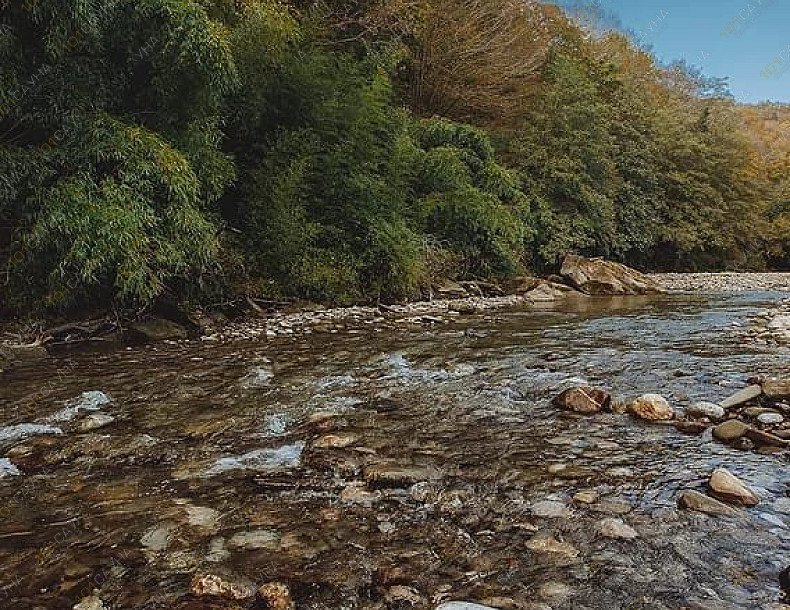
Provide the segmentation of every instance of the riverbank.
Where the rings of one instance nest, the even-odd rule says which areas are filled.
[[[790,273],[778,272],[767,272],[761,273],[751,272],[739,273],[730,272],[726,273],[672,273],[650,274],[650,276],[665,289],[672,292],[692,292],[704,294],[731,292],[766,291],[775,291],[790,292]]]

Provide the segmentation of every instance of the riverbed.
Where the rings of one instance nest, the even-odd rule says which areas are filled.
[[[787,294],[745,291],[737,294],[578,299],[551,306],[515,308],[381,326],[367,319],[290,335],[260,336],[253,340],[190,341],[124,349],[67,351],[44,363],[20,364],[2,378],[0,445],[0,580],[2,608],[70,608],[88,596],[112,609],[258,608],[248,594],[264,583],[283,583],[298,608],[329,609],[434,608],[445,600],[470,600],[498,608],[780,608],[779,573],[790,564],[790,472],[787,453],[739,451],[702,436],[686,436],[669,426],[648,425],[611,412],[582,418],[555,410],[549,400],[568,386],[588,382],[624,398],[647,392],[660,393],[679,409],[695,400],[720,400],[744,386],[749,375],[790,376],[790,347],[743,340],[751,320]],[[731,519],[679,510],[676,496],[682,489],[703,489],[712,469],[727,467],[760,495],[761,503]],[[209,574],[236,586],[237,601],[193,593],[194,583]],[[611,538],[601,532],[606,518],[630,527],[638,536]]]

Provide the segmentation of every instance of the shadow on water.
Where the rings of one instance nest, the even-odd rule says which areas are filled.
[[[646,426],[618,414],[579,418],[555,412],[548,400],[570,384],[584,382],[606,387],[622,398],[649,391],[661,393],[680,407],[694,400],[718,400],[735,391],[750,374],[790,375],[790,351],[742,343],[740,329],[749,316],[777,299],[777,295],[752,293],[733,296],[578,300],[562,308],[488,313],[433,327],[400,326],[254,342],[219,344],[192,343],[120,350],[65,353],[47,363],[14,370],[3,379],[0,438],[0,556],[3,608],[70,608],[95,587],[110,608],[228,608],[230,603],[189,597],[192,576],[209,572],[240,583],[286,582],[300,608],[407,608],[384,596],[395,585],[412,586],[423,599],[413,607],[433,607],[436,600],[510,598],[517,608],[538,601],[555,608],[757,608],[779,600],[778,572],[790,562],[787,456],[739,451],[662,426]],[[702,488],[713,467],[727,466],[760,494],[761,504],[727,520],[676,510],[676,494],[680,488]],[[597,529],[604,518],[622,519],[640,534],[633,540],[604,538]],[[574,493],[590,490],[593,504],[571,503]]]

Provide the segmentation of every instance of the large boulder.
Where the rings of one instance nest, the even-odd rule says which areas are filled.
[[[655,281],[643,274],[622,264],[601,259],[590,259],[575,255],[568,255],[564,260],[560,273],[570,284],[582,292],[591,295],[639,295],[660,293],[664,291]]]

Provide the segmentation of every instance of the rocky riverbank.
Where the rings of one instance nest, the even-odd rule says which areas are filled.
[[[735,292],[764,291],[775,291],[790,292],[790,273],[753,273],[672,273],[652,274],[648,276],[666,290],[673,292],[690,292],[702,294],[709,294]]]

